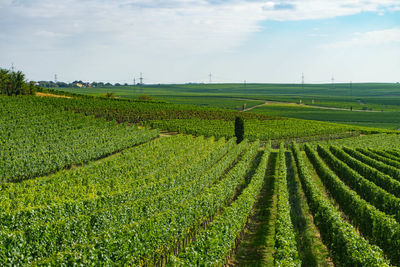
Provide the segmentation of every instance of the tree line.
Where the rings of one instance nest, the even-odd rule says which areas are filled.
[[[131,86],[134,84],[122,83],[115,83],[113,84],[109,82],[94,82],[96,81],[91,82],[87,82],[80,80],[76,80],[70,83],[63,82],[45,81],[38,81],[37,80],[36,85],[44,88],[53,88],[57,87],[64,88],[69,88],[73,87],[76,88],[80,87],[78,88],[104,87],[110,87],[127,86]],[[140,84],[136,84],[134,85],[138,85]]]

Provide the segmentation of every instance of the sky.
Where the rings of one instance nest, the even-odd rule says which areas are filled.
[[[400,0],[182,0],[0,0],[0,68],[13,68],[24,72],[28,80],[54,80],[56,74],[58,81],[71,82],[75,80],[131,83],[142,74],[146,84],[167,83],[208,82],[216,83],[229,82],[301,83],[303,73],[305,83],[355,82],[400,82]]]

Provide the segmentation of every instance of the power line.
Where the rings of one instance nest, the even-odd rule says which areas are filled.
[[[210,71],[209,76],[209,82],[211,85],[212,81],[212,75]]]
[[[140,85],[143,85],[143,77],[141,72],[140,75]]]

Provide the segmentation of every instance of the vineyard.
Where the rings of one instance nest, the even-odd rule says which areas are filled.
[[[347,83],[336,84],[334,89],[331,84],[277,84],[238,84],[224,84],[217,83],[213,84],[150,85],[140,86],[122,86],[87,88],[74,88],[66,87],[54,89],[99,96],[112,91],[117,96],[127,98],[136,98],[141,94],[147,94],[158,101],[162,101],[181,104],[192,104],[202,107],[206,106],[233,109],[240,109],[245,104],[249,107],[253,107],[256,103],[268,101],[278,101],[274,104],[270,103],[252,109],[251,113],[262,115],[296,118],[310,120],[322,121],[369,127],[375,127],[385,129],[400,129],[399,83],[353,83],[351,89]],[[335,110],[317,107],[339,108],[345,110]],[[355,111],[369,111],[367,112],[353,112]]]
[[[71,111],[104,119],[108,121],[115,121],[119,123],[136,123],[165,131],[187,134],[230,138],[234,136],[234,123],[235,117],[242,117],[245,121],[246,137],[252,141],[259,140],[264,141],[275,140],[274,147],[279,146],[280,139],[288,143],[294,140],[298,142],[305,142],[340,139],[362,134],[385,133],[395,133],[396,131],[316,121],[280,117],[263,114],[244,112],[208,107],[144,101],[121,99],[112,99],[93,97],[76,96],[71,99],[58,99],[46,100],[66,111]]]
[[[21,96],[10,98],[0,96],[0,142],[1,146],[0,155],[0,181],[15,181],[47,174],[63,168],[103,157],[132,146],[155,138],[160,133],[156,130],[150,131],[139,131],[136,126],[129,126],[125,124],[118,124],[101,120],[93,120],[93,118],[65,111],[57,107],[58,103],[54,101],[44,101],[38,98]]]
[[[369,128],[270,116],[212,108],[153,102],[73,96],[70,98],[43,98],[31,96],[0,97],[0,261],[2,266],[297,266],[400,266],[400,136],[395,132]],[[238,115],[245,121],[245,139],[237,145],[233,121]],[[160,134],[160,129],[184,134]]]
[[[372,129],[366,129],[353,127],[345,125],[334,124],[294,119],[270,119],[266,120],[245,120],[246,137],[250,140],[276,140],[297,139],[310,141],[315,140],[331,139],[356,136],[365,131],[375,131]],[[210,136],[225,137],[229,138],[234,136],[234,124],[229,121],[213,120],[191,119],[189,120],[155,120],[149,121],[149,125],[154,128],[164,129],[170,131],[197,135]]]

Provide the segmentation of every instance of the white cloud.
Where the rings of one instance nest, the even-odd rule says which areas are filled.
[[[83,46],[87,44],[93,47],[94,40],[99,40],[99,45],[103,46],[106,39],[109,46],[122,44],[139,50],[144,47],[156,49],[163,48],[167,49],[172,48],[202,52],[217,51],[227,51],[241,44],[251,34],[260,30],[260,22],[267,20],[285,21],[290,20],[305,20],[327,18],[355,14],[366,11],[379,12],[400,8],[399,0],[301,0],[283,1],[279,0],[261,1],[234,0],[230,1],[208,0],[116,0],[65,0],[61,1],[49,0],[0,0],[3,7],[0,12],[0,16],[4,16],[2,28],[13,28],[12,32],[16,35],[28,36],[32,33],[42,32],[53,33],[54,38],[70,38],[69,42]]]
[[[93,68],[100,68],[104,62],[115,68],[125,69],[135,65],[161,65],[160,61],[183,62],[187,64],[188,58],[197,58],[202,57],[203,61],[212,61],[214,56],[224,52],[235,52],[252,34],[262,30],[262,21],[293,21],[331,18],[367,12],[379,13],[400,10],[400,0],[233,0],[227,1],[221,0],[0,0],[0,51],[0,62],[14,62],[20,59],[33,65],[31,58],[38,62],[45,57],[48,62],[43,68],[66,66],[72,62],[80,67],[72,67],[64,72],[72,70],[78,73],[90,62]],[[353,37],[360,43],[367,37],[361,35]],[[318,31],[309,36],[324,37]],[[110,71],[104,67],[103,73]],[[30,67],[36,71],[39,68]]]
[[[400,7],[400,4],[398,0],[324,0],[294,0],[292,1],[271,1],[264,4],[265,18],[271,20],[285,21],[292,20],[301,20],[322,19],[357,14],[363,12],[375,12],[379,13],[388,10],[392,11]],[[274,8],[280,3],[289,3],[294,8],[282,9],[278,9]]]
[[[395,43],[400,43],[400,26],[395,28],[372,31],[361,33],[354,33],[352,38],[348,40],[336,42],[329,44],[323,45],[323,47],[328,48],[343,48],[367,46],[378,46],[386,44]]]

